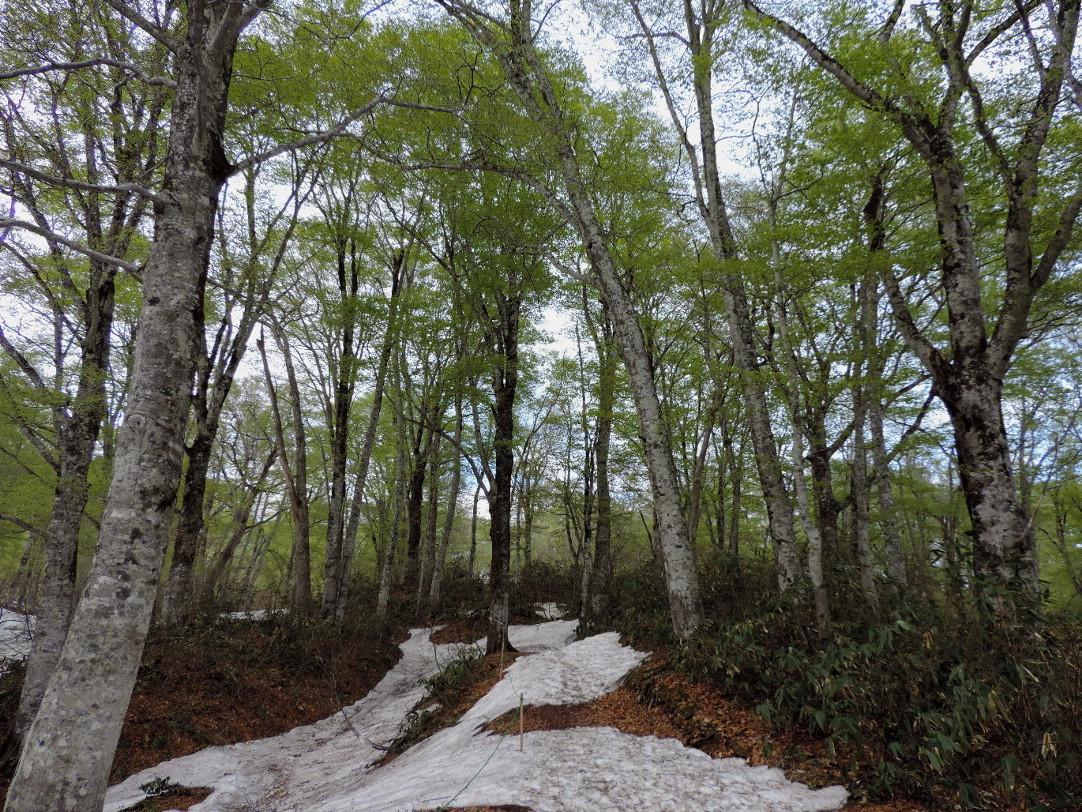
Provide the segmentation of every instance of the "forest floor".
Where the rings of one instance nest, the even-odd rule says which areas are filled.
[[[782,768],[789,779],[817,788],[841,784],[851,793],[843,812],[928,812],[928,807],[914,801],[897,799],[887,802],[861,801],[860,773],[867,769],[871,755],[837,751],[832,757],[822,741],[796,730],[776,731],[750,708],[741,706],[713,687],[693,682],[674,668],[664,654],[652,654],[614,691],[587,703],[529,708],[522,714],[522,730],[530,731],[609,726],[629,734],[676,739],[715,758],[741,757],[750,764]],[[458,717],[486,694],[501,678],[505,657],[491,654],[453,703],[445,702],[442,710],[448,719]],[[435,643],[470,642],[484,630],[467,621],[446,625],[431,637]],[[517,734],[520,725],[514,714],[506,714],[488,725],[493,732]],[[526,807],[468,807],[465,812],[530,812]]]
[[[151,632],[110,774],[110,784],[169,759],[193,753],[208,747],[268,737],[327,717],[367,694],[399,659],[402,635],[395,639],[368,634],[304,635],[304,630],[289,629],[270,621],[217,623],[184,630],[180,636],[162,628]],[[7,746],[21,684],[22,667],[0,675],[0,805],[5,801],[14,766]],[[185,809],[206,797],[205,793],[163,794],[144,810]]]
[[[198,751],[204,747],[267,737],[330,716],[366,694],[398,660],[396,641],[362,636],[301,642],[271,623],[213,624],[181,640],[159,632],[150,639],[111,775],[112,783],[168,759]],[[850,792],[850,812],[923,812],[927,807],[903,800],[881,803],[864,802],[859,778],[872,754],[828,752],[823,743],[795,731],[775,731],[751,710],[737,705],[712,688],[690,682],[661,655],[652,655],[615,691],[587,703],[527,708],[523,716],[524,731],[609,726],[630,734],[674,738],[715,758],[740,757],[752,764],[783,768],[788,778],[815,788],[842,783]],[[453,691],[454,702],[444,702],[439,714],[448,723],[462,714],[495,685],[514,656],[495,655],[480,662]],[[144,803],[142,810],[185,809],[205,798],[208,792],[164,793]],[[434,636],[433,643],[468,642],[477,639],[477,625],[466,622],[449,625]],[[12,675],[0,678],[0,725],[10,721]],[[518,721],[507,714],[488,725],[495,732],[518,734]],[[0,798],[7,793],[5,776]]]

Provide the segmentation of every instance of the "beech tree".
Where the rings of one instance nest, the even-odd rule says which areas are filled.
[[[723,0],[684,1],[681,36],[660,38],[656,32],[659,26],[668,31],[668,14],[653,14],[650,19],[638,1],[628,3],[646,47],[657,85],[665,101],[673,125],[690,164],[695,192],[695,205],[706,228],[716,264],[708,276],[709,283],[722,289],[733,356],[740,378],[760,482],[767,509],[771,536],[774,544],[778,586],[783,591],[802,577],[803,571],[796,549],[793,510],[770,418],[770,406],[760,365],[752,314],[749,305],[746,282],[739,268],[740,252],[722,185],[714,104],[714,64],[720,57],[717,40],[725,5]],[[694,102],[692,115],[698,132],[691,132],[676,96],[680,90],[690,91]],[[680,48],[675,68],[667,67],[662,39]],[[674,82],[682,80],[691,87],[674,88]]]
[[[0,119],[3,135],[2,167],[9,173],[13,216],[2,219],[4,257],[18,268],[13,277],[26,277],[48,305],[53,347],[44,358],[19,347],[18,328],[0,328],[0,349],[16,363],[15,375],[29,383],[51,406],[52,420],[48,438],[26,423],[21,428],[57,473],[53,505],[45,542],[45,564],[34,643],[18,712],[17,729],[24,733],[33,718],[58,658],[75,602],[79,534],[88,497],[88,474],[109,406],[108,392],[117,298],[130,283],[117,275],[136,272],[145,248],[139,232],[151,200],[140,192],[155,182],[163,143],[158,131],[171,93],[165,82],[130,81],[133,70],[156,74],[162,70],[166,51],[154,43],[138,42],[137,28],[103,7],[24,10],[4,15],[4,55],[11,68],[2,77],[6,102]],[[77,80],[55,65],[82,63]],[[66,348],[69,340],[77,346],[77,361]],[[45,240],[44,256],[33,245]],[[33,235],[29,244],[20,239],[25,231]],[[29,219],[20,220],[16,207]]]
[[[536,188],[578,234],[595,279],[607,304],[636,407],[650,477],[674,630],[684,639],[702,623],[702,611],[692,546],[682,508],[671,444],[665,424],[637,314],[614,261],[575,147],[580,136],[574,116],[566,109],[537,44],[539,21],[533,18],[533,2],[510,1],[506,13],[466,2],[440,0],[440,4],[457,20],[497,59],[512,90],[528,117],[540,128],[544,150],[557,180],[549,186],[536,176],[508,171]]]
[[[262,166],[251,166],[244,174],[242,192],[245,244],[233,246],[225,239],[230,230],[218,228],[220,242],[219,267],[211,283],[216,289],[218,324],[213,326],[213,338],[208,342],[209,324],[200,333],[200,351],[192,400],[194,424],[192,438],[185,447],[187,462],[184,473],[183,491],[168,578],[162,592],[161,617],[167,622],[176,622],[189,615],[193,602],[196,561],[204,528],[204,499],[211,456],[219,428],[222,411],[259,319],[267,312],[278,274],[298,220],[298,216],[317,176],[305,162],[293,161],[289,171],[290,195],[276,211],[266,212],[256,205]]]
[[[1080,14],[1077,0],[1018,3],[1008,7],[972,0],[907,7],[899,0],[881,12],[869,9],[852,22],[868,34],[859,51],[806,31],[748,0],[742,1],[752,18],[759,19],[791,41],[863,105],[893,124],[923,160],[933,196],[941,253],[938,291],[947,305],[948,335],[944,343],[918,321],[893,268],[886,262],[879,269],[896,320],[909,347],[930,372],[952,424],[962,486],[974,534],[975,566],[986,585],[1020,595],[1037,587],[1037,564],[1031,523],[1020,502],[1003,415],[1003,381],[1027,326],[1035,297],[1051,277],[1069,247],[1082,202],[1082,184],[1049,177],[1049,166],[1063,156],[1060,140],[1063,94],[1074,82],[1072,61]],[[1018,59],[1009,91],[1002,91],[979,68],[1003,49],[1011,49]],[[1005,205],[1001,207],[975,188],[984,166],[990,166]],[[999,233],[995,281],[987,275],[985,247]],[[969,145],[962,135],[969,127],[979,135],[977,144]],[[1002,611],[1006,605],[1001,591],[990,595]],[[1020,114],[1004,116],[1007,105]]]
[[[28,731],[5,810],[100,810],[110,765],[137,670],[150,619],[180,475],[181,456],[216,209],[220,188],[231,174],[270,156],[333,137],[385,100],[377,94],[331,129],[232,164],[225,155],[223,139],[233,58],[241,33],[271,2],[256,0],[249,4],[204,0],[189,5],[175,27],[159,8],[149,17],[121,0],[107,0],[112,9],[171,54],[172,77],[160,81],[175,85],[162,181],[158,190],[136,190],[155,204],[153,244],[143,275],[143,304],[124,422],[118,437],[113,475],[94,562],[37,714]],[[148,77],[138,64],[124,67],[134,81]],[[72,69],[65,65],[42,65],[40,71]],[[128,263],[115,257],[110,262],[121,267]]]

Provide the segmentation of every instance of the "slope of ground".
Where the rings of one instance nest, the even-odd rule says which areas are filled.
[[[297,625],[270,619],[262,621],[228,621],[153,632],[148,643],[111,772],[112,783],[160,762],[216,745],[272,736],[331,715],[367,694],[401,655],[395,640],[363,630],[339,631],[313,623]],[[21,685],[22,666],[0,676],[0,742],[8,739]],[[0,778],[0,803],[5,798],[14,764],[10,757],[4,761]]]
[[[815,790],[787,780],[782,771],[732,758],[715,759],[672,738],[630,735],[610,726],[529,732],[515,748],[509,738],[486,730],[486,724],[522,704],[542,706],[594,701],[613,690],[647,655],[621,644],[616,633],[599,634],[573,643],[575,621],[553,621],[509,630],[513,645],[526,654],[504,669],[500,681],[453,725],[429,735],[391,762],[376,765],[381,751],[423,696],[417,677],[427,682],[456,667],[471,646],[432,644],[426,630],[415,630],[403,645],[403,657],[368,697],[328,719],[272,739],[205,751],[153,767],[110,789],[106,812],[120,812],[143,800],[146,783],[166,779],[185,785],[213,787],[213,793],[197,809],[214,812],[243,808],[313,812],[384,812],[488,803],[521,805],[542,812],[592,812],[596,810],[707,810],[736,809],[808,812],[841,809],[847,793],[839,786]]]
[[[393,664],[397,646],[362,636],[351,640],[317,632],[315,641],[301,642],[308,633],[269,622],[216,624],[178,640],[163,633],[151,638],[112,774],[115,781],[152,764],[214,744],[264,737],[328,716],[365,694]],[[758,717],[699,686],[691,685],[656,656],[630,676],[628,684],[613,693],[580,705],[527,708],[523,729],[537,731],[582,726],[610,726],[632,734],[674,738],[717,756],[738,755],[753,763],[784,767],[790,777],[815,787],[844,782],[858,799],[861,788],[851,782],[858,764],[851,754],[829,758],[817,743],[798,736],[774,736]],[[449,706],[447,716],[459,716],[494,685],[513,657],[494,655],[455,685],[458,707]],[[204,792],[185,799],[166,795],[147,801],[142,810],[185,808],[207,796]],[[921,807],[897,801],[889,805],[850,805],[868,812],[913,812]],[[432,642],[449,641],[455,637],[455,628],[446,628]],[[474,639],[473,628],[458,630],[458,636]],[[7,695],[18,689],[7,679]],[[495,730],[508,723],[506,719],[492,723]]]

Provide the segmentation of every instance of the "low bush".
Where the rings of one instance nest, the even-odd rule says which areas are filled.
[[[510,614],[515,621],[532,623],[537,621],[536,607],[541,603],[554,602],[571,610],[571,614],[577,613],[579,600],[579,577],[570,562],[555,562],[543,560],[534,560],[513,575],[511,594],[512,603]]]
[[[1024,804],[1034,811],[1082,808],[1082,634],[1075,622],[1054,616],[1011,625],[974,615],[953,615],[935,608],[908,609],[876,624],[836,624],[825,638],[817,635],[807,602],[798,596],[727,620],[711,620],[691,641],[675,650],[683,668],[750,702],[767,721],[779,726],[799,725],[825,740],[829,749],[844,747],[864,768],[862,787],[872,797],[887,798],[896,794],[923,799],[934,806],[997,810]]]

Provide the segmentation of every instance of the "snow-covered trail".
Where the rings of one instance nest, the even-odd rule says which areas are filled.
[[[173,759],[136,774],[108,790],[104,812],[119,812],[148,797],[139,786],[160,777],[188,787],[212,787],[214,793],[194,808],[199,812],[277,812],[310,810],[330,796],[356,788],[366,779],[370,765],[383,754],[377,745],[386,745],[396,737],[401,720],[422,700],[426,690],[417,683],[421,678],[430,676],[471,646],[460,644],[434,644],[429,640],[432,629],[418,629],[401,645],[403,656],[368,695],[336,714],[311,725],[300,726],[278,736],[231,745],[211,747],[194,754]],[[544,624],[509,628],[511,642],[522,651],[561,647],[575,638],[575,621],[556,621]]]
[[[460,653],[461,645],[432,645],[428,630],[415,630],[402,647],[404,656],[368,696],[333,717],[269,739],[204,750],[137,774],[109,790],[105,812],[119,812],[145,798],[139,786],[159,777],[187,786],[213,787],[212,795],[191,809],[195,812],[388,812],[482,805],[521,804],[539,812],[622,810],[825,812],[843,807],[847,793],[839,786],[816,791],[786,780],[780,770],[748,766],[742,759],[714,759],[673,739],[632,736],[609,727],[530,732],[520,752],[517,737],[506,738],[481,730],[485,724],[519,705],[568,704],[588,701],[615,689],[645,655],[621,644],[614,632],[574,642],[574,621],[554,621],[510,629],[511,642],[522,651],[539,652],[519,659],[507,669],[502,680],[455,725],[418,744],[385,766],[372,767],[380,752],[372,743],[387,743],[395,736],[400,722],[424,695],[417,682]]]

